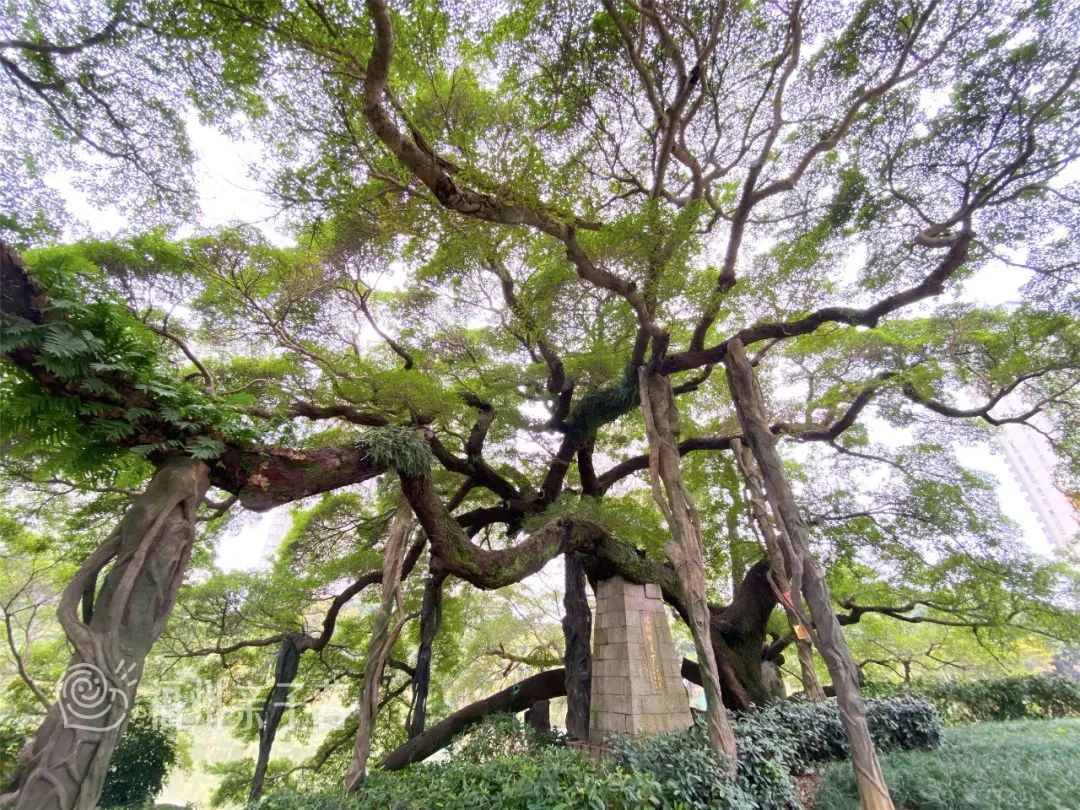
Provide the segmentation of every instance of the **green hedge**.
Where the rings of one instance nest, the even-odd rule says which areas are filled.
[[[664,801],[663,787],[645,773],[635,773],[620,769],[596,769],[584,757],[567,748],[551,748],[541,753],[500,757],[479,763],[449,762],[414,766],[402,772],[373,772],[355,797],[276,792],[266,797],[258,807],[262,810],[461,810],[523,810],[527,808],[594,808],[598,810],[635,810],[642,807],[675,807]],[[746,810],[753,810],[754,805],[745,805]]]
[[[735,781],[728,776],[725,758],[719,757],[708,747],[706,726],[700,720],[688,731],[635,738],[617,738],[613,741],[611,758],[605,761],[605,767],[615,766],[639,774],[646,774],[658,783],[662,789],[659,807],[692,810],[787,810],[798,807],[787,769],[787,749],[770,739],[763,742],[738,734],[739,755]]]
[[[703,722],[684,732],[613,740],[611,755],[598,764],[561,745],[561,740],[541,737],[511,717],[495,717],[453,744],[451,758],[439,763],[421,763],[399,772],[373,772],[355,797],[278,792],[265,797],[259,810],[374,810],[381,807],[396,810],[530,810],[534,808],[656,808],[660,810],[798,810],[799,805],[789,776],[814,762],[843,758],[848,750],[834,700],[819,704],[795,700],[732,717],[739,747],[736,779],[728,778],[724,760],[709,749]],[[868,702],[868,717],[875,740],[883,750],[932,748],[940,741],[941,728],[934,708],[924,701],[903,698]]]
[[[498,713],[488,717],[482,722],[455,738],[448,751],[455,762],[478,764],[497,758],[521,755],[530,755],[553,746],[564,746],[568,738],[556,731],[540,732],[533,727],[523,723],[512,713]]]
[[[734,721],[737,736],[741,739],[748,738],[761,746],[766,741],[775,748],[785,750],[788,769],[799,773],[812,763],[844,759],[848,754],[848,745],[835,700],[817,703],[799,699],[793,699],[774,704],[761,710],[736,715]],[[868,724],[876,746],[880,751],[901,750],[927,750],[937,747],[941,739],[941,723],[935,707],[923,699],[905,696],[886,700],[870,700],[866,702]]]
[[[1046,675],[1031,675],[996,679],[950,682],[923,682],[905,685],[883,684],[869,684],[864,689],[864,693],[882,696],[906,695],[920,697],[934,704],[945,721],[949,723],[970,723],[975,722],[1080,717],[1080,682],[1062,676]]]

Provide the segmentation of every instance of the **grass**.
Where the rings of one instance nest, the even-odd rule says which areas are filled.
[[[883,770],[897,807],[906,810],[1080,810],[1080,719],[1002,722],[948,728],[941,748],[931,752],[907,752],[882,757]],[[827,770],[817,801],[818,810],[859,810],[855,782],[850,763],[834,765]]]

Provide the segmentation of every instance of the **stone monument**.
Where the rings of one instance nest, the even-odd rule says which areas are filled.
[[[632,735],[651,734],[688,728],[692,723],[688,697],[680,673],[680,660],[676,653],[670,630],[666,609],[659,586],[634,584],[616,576],[597,583],[591,685],[590,743],[599,744],[612,734]]]

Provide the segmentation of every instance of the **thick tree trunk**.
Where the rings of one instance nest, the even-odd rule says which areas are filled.
[[[550,714],[550,699],[543,699],[533,704],[530,708],[526,710],[524,717],[525,723],[538,732],[543,734],[550,733],[551,729]]]
[[[432,661],[433,645],[441,624],[442,616],[442,589],[446,574],[432,572],[425,588],[421,606],[420,623],[420,640],[412,683],[412,701],[407,722],[407,735],[410,740],[423,732],[426,722],[426,709],[429,690]]]
[[[345,776],[345,792],[355,792],[365,778],[373,732],[378,710],[379,687],[387,658],[405,622],[401,590],[401,573],[404,563],[407,537],[412,527],[411,513],[408,506],[403,504],[398,508],[392,521],[385,546],[381,602],[373,622],[372,634],[366,657],[358,711],[358,723],[353,757],[348,766]]]
[[[390,752],[379,766],[386,770],[397,770],[429,757],[446,746],[460,733],[489,715],[498,712],[517,712],[524,711],[540,701],[553,699],[565,695],[565,672],[562,668],[539,673],[459,710],[428,729],[422,734]]]
[[[299,667],[301,651],[294,636],[288,634],[281,641],[275,665],[274,682],[268,693],[259,717],[259,748],[249,798],[250,803],[256,802],[261,796],[271,752],[281,720],[287,707],[288,698]]]
[[[743,710],[773,702],[777,696],[766,681],[762,670],[768,620],[776,603],[767,580],[768,563],[758,562],[748,571],[731,604],[721,611],[713,613],[711,625],[713,646],[723,690],[724,703],[728,708]]]
[[[732,443],[732,452],[746,485],[752,521],[757,525],[766,549],[770,566],[769,580],[785,613],[790,628],[795,638],[801,678],[805,693],[812,701],[819,702],[825,700],[825,694],[817,678],[813,663],[812,646],[809,633],[793,599],[791,585],[783,550],[784,544],[790,544],[789,540],[778,537],[774,527],[779,525],[780,521],[774,519],[768,508],[762,479],[752,453],[741,440],[735,439]]]
[[[85,561],[63,593],[56,613],[75,650],[61,686],[61,693],[30,745],[27,762],[12,803],[19,810],[91,810],[96,807],[113,751],[127,721],[148,652],[161,633],[172,610],[191,553],[197,509],[209,485],[207,465],[184,456],[167,460],[158,468],[143,494],[136,497],[115,531]],[[94,603],[90,623],[84,623],[77,614],[88,584],[114,558]]]
[[[566,729],[569,736],[580,741],[588,741],[591,697],[591,633],[592,615],[587,601],[585,573],[580,561],[572,552],[564,555],[565,567],[564,615],[562,621],[564,640],[564,662],[567,700]]]
[[[760,654],[753,659],[759,663],[758,667],[760,674],[755,681],[761,685],[758,691],[762,698],[749,701],[735,705],[729,704],[725,691],[725,706],[730,709],[740,711],[751,709],[755,705],[759,706],[784,698],[783,684],[778,682],[780,677],[775,665],[761,659]],[[686,680],[701,687],[701,674],[697,662],[691,659],[683,658],[681,664],[681,676]],[[747,658],[748,667],[751,659]]]
[[[783,468],[768,421],[764,401],[750,362],[740,341],[730,340],[724,360],[731,392],[745,439],[749,444],[762,475],[766,494],[781,523],[781,541],[786,541],[786,562],[791,575],[792,605],[800,591],[809,606],[816,632],[816,642],[836,687],[838,706],[852,752],[851,757],[859,788],[860,805],[863,810],[893,810],[893,804],[882,774],[859,693],[856,667],[835,615],[823,572],[810,550],[809,532],[796,503],[794,494]]]
[[[665,553],[678,574],[685,596],[688,622],[697,652],[706,700],[706,715],[711,746],[730,757],[730,767],[734,773],[737,745],[724,708],[718,670],[711,637],[711,621],[704,572],[704,557],[699,516],[691,496],[682,478],[678,448],[679,417],[669,378],[642,367],[639,371],[641,403],[650,450],[650,471],[654,498],[665,517],[673,538],[665,547]]]

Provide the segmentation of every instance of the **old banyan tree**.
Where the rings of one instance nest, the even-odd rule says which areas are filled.
[[[34,689],[45,718],[21,759],[18,785],[3,801],[19,809],[93,808],[139,683],[180,660],[261,672],[259,750],[249,796],[262,794],[278,729],[302,674],[324,666],[358,708],[337,740],[349,791],[374,767],[399,768],[429,756],[482,714],[566,696],[569,735],[589,738],[590,588],[611,576],[657,586],[693,642],[682,673],[703,687],[710,744],[733,764],[737,746],[725,712],[779,699],[793,688],[816,700],[835,693],[866,810],[892,807],[867,728],[857,662],[844,635],[871,621],[939,626],[983,638],[1062,634],[1062,572],[1029,556],[999,512],[990,478],[965,466],[957,447],[985,446],[1004,428],[1044,433],[1071,473],[1080,349],[1076,317],[1080,6],[1065,2],[668,2],[386,3],[111,0],[62,11],[22,2],[0,29],[5,129],[0,292],[4,472],[15,512],[59,491],[78,507],[79,533],[52,538],[71,575],[55,597],[72,675],[92,670],[100,688],[124,695],[87,723],[72,724],[60,700]],[[563,574],[562,650],[532,655],[495,650],[528,678],[456,711],[433,698],[458,638],[478,629],[493,598],[559,560]],[[259,146],[252,179],[280,213],[274,229],[199,228],[195,154],[187,135],[196,120]],[[241,582],[213,574],[212,543],[228,543],[228,525],[273,508],[290,510],[292,524],[270,569]],[[54,191],[58,175],[132,215],[128,235],[76,241]]]

